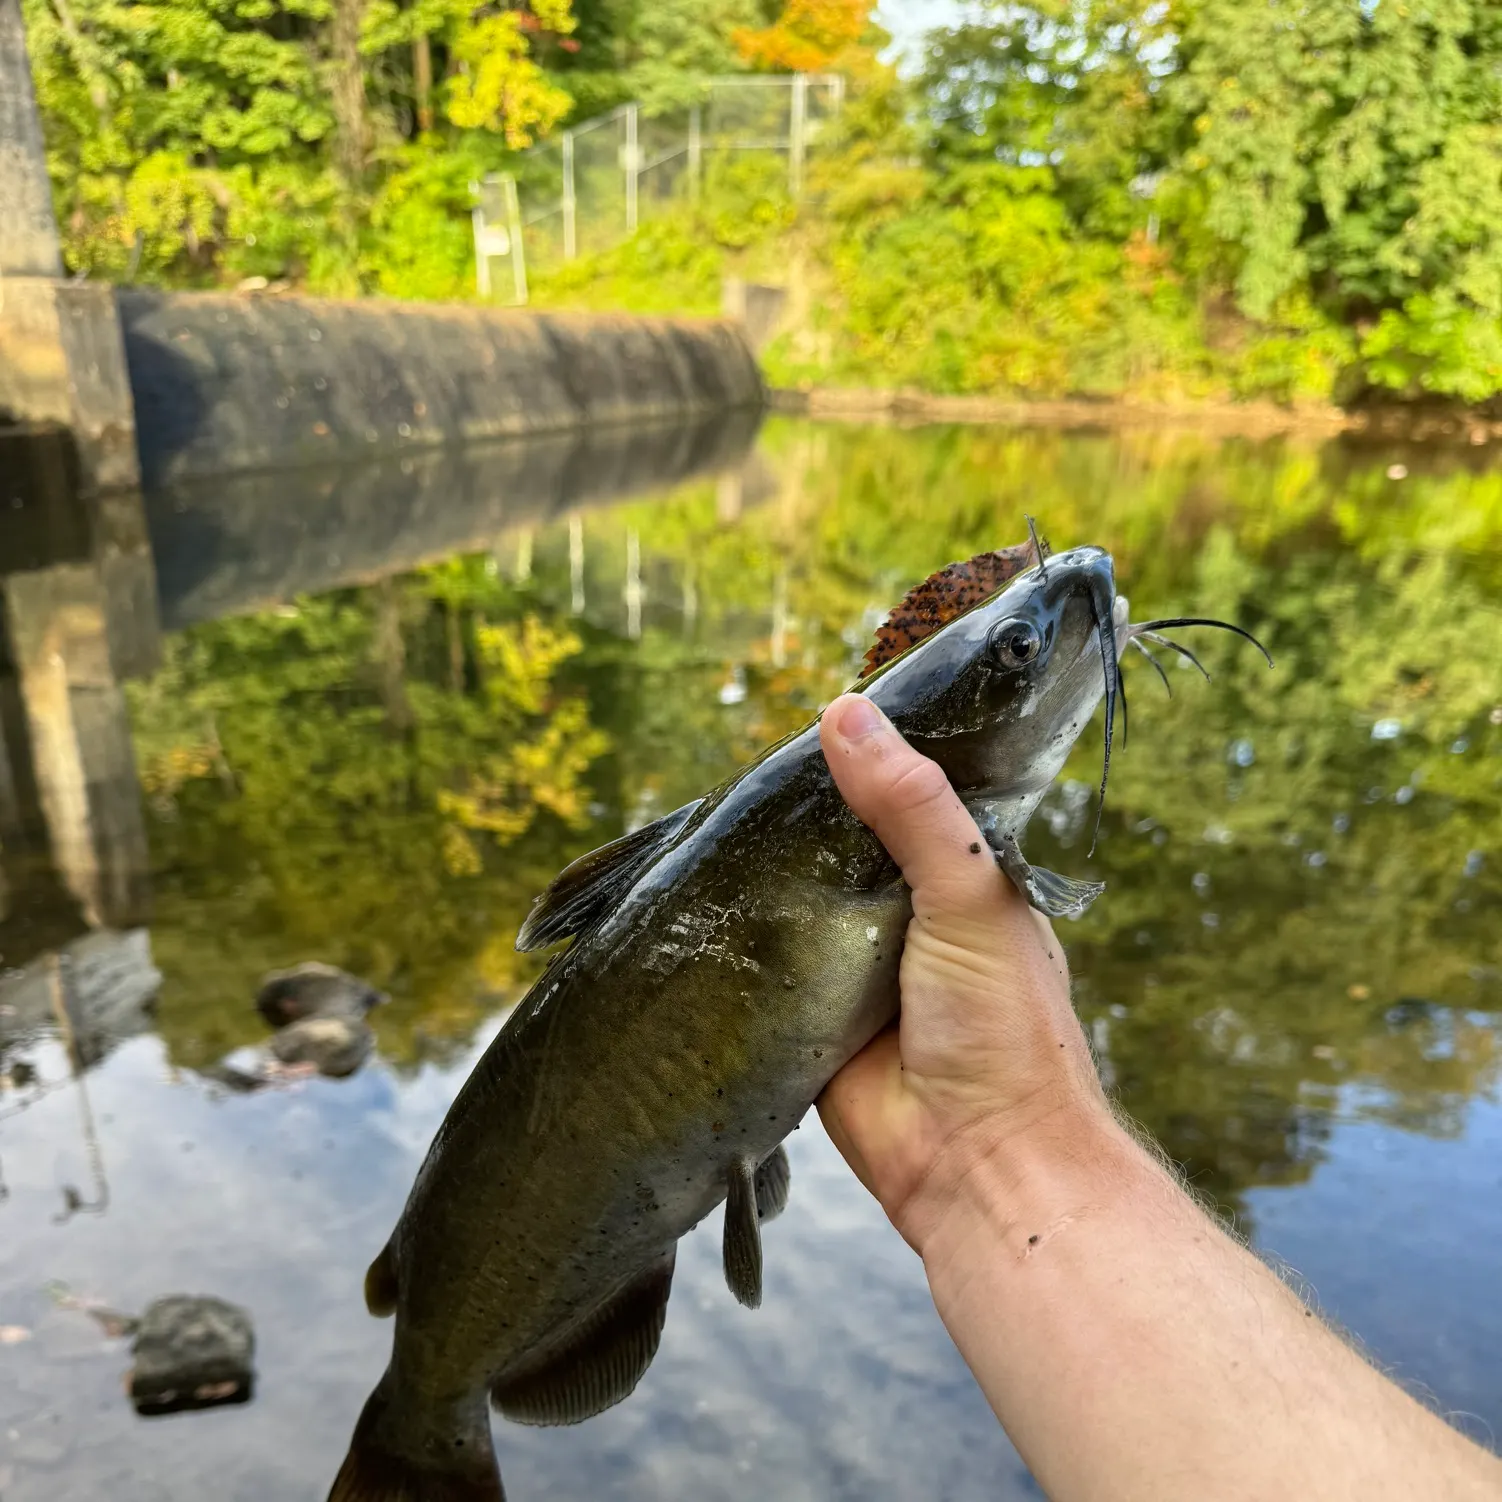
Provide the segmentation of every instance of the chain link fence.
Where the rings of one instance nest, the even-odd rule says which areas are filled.
[[[481,296],[517,305],[527,302],[528,274],[615,247],[649,219],[695,198],[722,163],[759,153],[792,199],[801,195],[807,161],[843,105],[844,81],[839,75],[794,74],[717,77],[701,81],[699,102],[679,110],[649,115],[635,102],[585,122],[522,154],[515,170],[472,185],[477,284]]]

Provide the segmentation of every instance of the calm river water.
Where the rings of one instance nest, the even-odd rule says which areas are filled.
[[[743,472],[499,532],[474,550],[331,591],[284,599],[264,580],[238,613],[167,632],[157,672],[125,686],[149,859],[150,918],[123,935],[64,922],[12,871],[0,910],[0,1498],[321,1499],[388,1348],[390,1327],[365,1315],[359,1289],[449,1100],[539,966],[511,946],[531,899],[565,861],[705,790],[840,691],[885,608],[933,566],[1023,537],[1027,510],[1055,545],[1105,544],[1138,614],[1219,613],[1261,633],[1278,669],[1213,633],[1198,643],[1215,682],[1170,664],[1171,701],[1144,661],[1128,662],[1132,736],[1116,767],[1098,852],[1085,863],[1099,736],[1087,740],[1028,840],[1036,859],[1110,884],[1086,920],[1064,926],[1080,1010],[1118,1097],[1264,1254],[1290,1264],[1379,1361],[1484,1437],[1502,1428],[1502,1102],[1502,477],[1485,449],[1439,453],[1175,435],[827,428],[773,420]],[[840,1162],[812,1115],[791,1140],[792,1202],[766,1234],[767,1298],[755,1314],[736,1306],[720,1275],[718,1214],[682,1248],[662,1350],[630,1401],[574,1430],[497,1429],[509,1497],[1011,1499],[1038,1495],[933,1315],[919,1265]],[[258,1331],[256,1395],[244,1406],[142,1420],[121,1391],[131,1355],[75,1302],[131,1311],[175,1292],[217,1294],[247,1308]],[[250,1001],[262,973],[305,959],[346,966],[392,995],[373,1017],[379,1052],[359,1074],[234,1094],[213,1081],[216,1061],[267,1037]],[[38,997],[63,982],[106,1001],[71,1057]]]

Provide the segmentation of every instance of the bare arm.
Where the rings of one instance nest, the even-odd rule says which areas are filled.
[[[1045,920],[1029,910],[1001,874],[939,768],[910,749],[865,700],[848,697],[825,712],[824,751],[847,803],[882,838],[913,888],[914,914],[903,958],[901,1028],[877,1039],[832,1081],[819,1104],[829,1134],[923,1261],[939,1313],[1008,1433],[1054,1502],[1222,1502],[1226,1499],[1458,1499],[1502,1496],[1502,1463],[1442,1422],[1355,1354],[1264,1265],[1201,1211],[1168,1171],[1119,1124],[1104,1097],[1071,1003],[1062,950]]]

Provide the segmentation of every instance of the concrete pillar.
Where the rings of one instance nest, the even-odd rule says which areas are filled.
[[[31,82],[19,0],[0,0],[0,423],[56,423],[73,432],[80,463],[79,481],[85,490],[128,488],[139,483],[132,398],[113,290],[108,286],[64,280],[39,122]]]
[[[99,573],[89,565],[63,564],[9,577],[5,581],[5,634],[29,743],[31,780],[48,833],[53,865],[90,927],[131,927],[145,919],[149,858],[125,698],[111,660],[108,633],[109,613]]]
[[[0,421],[58,424],[73,434],[80,463],[79,484],[87,491],[132,488],[139,484],[133,402],[113,290],[107,285],[41,278],[0,276]],[[1,8],[15,0],[0,0]]]
[[[59,278],[63,273],[39,120],[34,99],[19,0],[0,0],[0,206],[0,276]]]
[[[62,428],[0,430],[0,876],[16,902],[24,895],[29,909],[49,890],[58,889],[88,926],[126,927],[141,922],[147,902],[147,848],[122,679],[154,670],[160,654],[155,578],[141,497],[133,491],[83,492],[77,483],[79,460],[72,435]]]

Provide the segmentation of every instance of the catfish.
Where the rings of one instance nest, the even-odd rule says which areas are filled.
[[[536,902],[516,941],[522,951],[573,941],[549,965],[474,1068],[435,1137],[392,1235],[365,1278],[368,1309],[396,1317],[390,1363],[362,1411],[330,1502],[495,1502],[503,1496],[488,1410],[525,1425],[575,1424],[627,1398],[652,1362],[663,1330],[678,1241],[723,1202],[723,1269],[731,1294],[753,1309],[763,1296],[762,1226],[784,1207],[790,1188],[784,1141],[837,1070],[894,1018],[910,894],[882,844],[845,806],[824,760],[815,721],[771,748],[713,792],[573,862]],[[1033,905],[1054,916],[1079,914],[1102,888],[1029,865],[1019,843],[1029,820],[1103,696],[1107,699],[1105,790],[1123,643],[1164,621],[1130,628],[1107,552],[1088,546],[1047,557],[1034,532],[1028,543],[953,565],[913,591],[885,625],[859,685],[915,747],[940,763],[1006,872]]]

